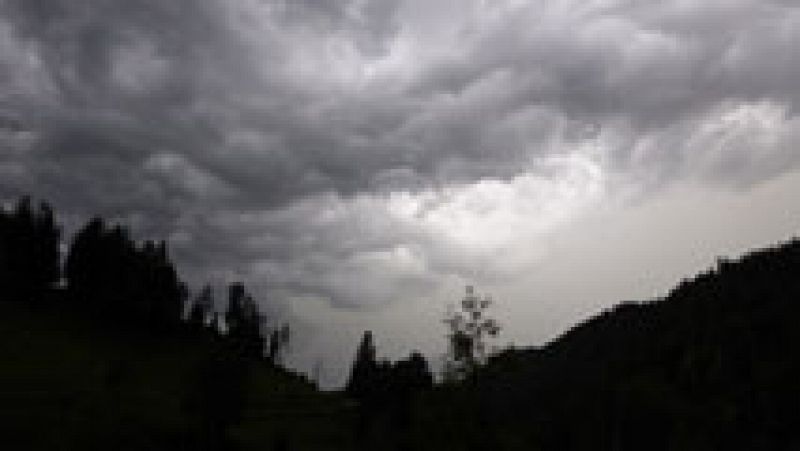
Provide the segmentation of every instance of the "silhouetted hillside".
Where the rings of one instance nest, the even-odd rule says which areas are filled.
[[[798,355],[800,308],[800,241],[794,240],[783,245],[749,254],[738,261],[720,260],[716,268],[681,283],[663,299],[641,303],[626,302],[579,325],[541,349],[509,351],[495,357],[477,380],[479,408],[485,409],[494,429],[525,434],[525,441],[544,449],[800,449],[796,418],[800,407],[800,359]]]

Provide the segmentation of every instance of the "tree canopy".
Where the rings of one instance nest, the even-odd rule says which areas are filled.
[[[55,221],[53,211],[48,204],[42,202],[36,210],[31,205],[30,197],[23,197],[16,205],[14,209],[8,211],[0,206],[0,296],[6,299],[21,302],[37,302],[43,300],[49,291],[57,286],[60,276],[60,254],[59,250],[60,230]]]
[[[73,303],[109,320],[127,322],[141,322],[155,329],[169,328],[181,321],[185,302],[188,292],[186,285],[181,282],[173,265],[169,258],[165,242],[146,241],[140,245],[132,240],[127,229],[120,225],[108,226],[101,218],[94,218],[76,234],[69,251],[65,266],[65,271],[69,297]]]

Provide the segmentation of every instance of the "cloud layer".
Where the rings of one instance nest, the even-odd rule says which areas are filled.
[[[246,278],[274,297],[319,296],[342,308],[379,308],[396,299],[424,295],[444,280],[490,280],[515,275],[541,256],[541,238],[597,203],[628,194],[640,199],[677,181],[689,180],[741,191],[795,169],[800,162],[798,108],[800,104],[800,8],[785,0],[647,1],[627,0],[485,1],[355,0],[336,2],[297,1],[1,0],[0,5],[0,196],[9,199],[23,192],[48,199],[69,215],[103,214],[127,219],[142,235],[167,237],[191,280]]]

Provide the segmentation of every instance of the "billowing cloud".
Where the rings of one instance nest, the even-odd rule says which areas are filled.
[[[319,296],[342,308],[380,308],[397,299],[430,292],[444,280],[493,280],[518,274],[543,255],[547,235],[599,203],[621,196],[644,197],[684,180],[742,191],[796,169],[800,162],[798,110],[800,99],[800,9],[789,2],[757,0],[648,2],[627,0],[495,1],[352,0],[339,2],[292,1],[4,0],[0,2],[0,195],[7,199],[24,192],[48,199],[68,215],[100,213],[129,220],[142,235],[167,237],[190,279],[244,277],[275,297]]]

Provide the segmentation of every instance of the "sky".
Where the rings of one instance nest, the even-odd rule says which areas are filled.
[[[286,362],[330,387],[342,385],[363,330],[374,330],[379,354],[393,360],[419,348],[436,364],[445,348],[443,316],[469,285],[494,298],[493,314],[504,326],[497,345],[538,346],[615,302],[663,297],[671,286],[724,258],[791,238],[800,232],[800,8],[793,0],[237,0],[0,0],[0,200],[9,202],[24,194],[49,201],[60,214],[66,237],[93,214],[128,224],[137,238],[166,239],[183,278],[195,288],[208,281],[220,288],[229,281],[244,281],[272,317],[291,322],[294,334]]]

